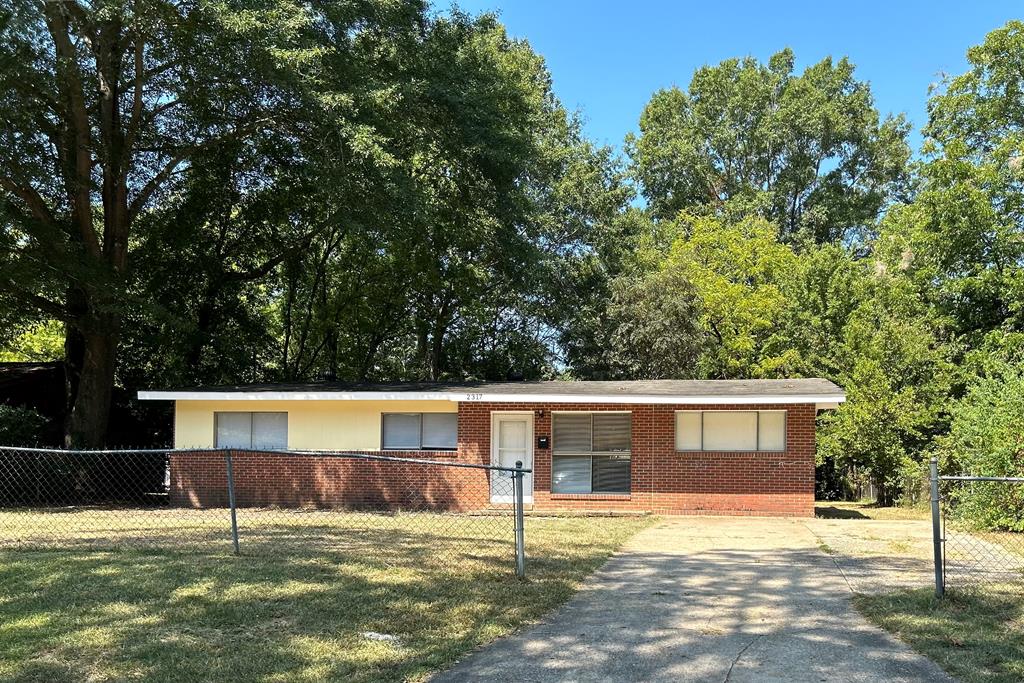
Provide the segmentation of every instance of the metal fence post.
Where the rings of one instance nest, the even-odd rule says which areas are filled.
[[[930,481],[932,524],[935,586],[936,597],[941,598],[944,594],[944,578],[943,555],[941,532],[941,516],[939,492],[938,461],[934,456],[930,461],[929,475]]]
[[[521,579],[525,577],[524,523],[524,479],[523,464],[520,460],[515,463],[516,470],[513,474],[515,530],[516,570],[516,576]]]
[[[234,554],[239,554],[239,544],[234,483],[232,454],[232,450],[226,450],[225,455],[228,495],[230,511],[232,538]]]

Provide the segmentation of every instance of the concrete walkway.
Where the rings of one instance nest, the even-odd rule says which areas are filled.
[[[939,667],[867,622],[850,605],[851,588],[831,558],[818,548],[819,542],[806,523],[801,520],[704,517],[671,519],[639,534],[586,583],[583,589],[548,621],[521,634],[494,643],[433,679],[440,683],[486,680],[527,682],[556,681],[916,681],[951,681]]]

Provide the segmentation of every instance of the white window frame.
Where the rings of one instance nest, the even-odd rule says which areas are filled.
[[[285,417],[285,448],[287,448],[289,442],[290,422],[290,415],[288,411],[214,411],[213,440],[215,449],[230,448],[219,445],[219,424],[220,416],[226,414],[246,414],[250,416],[249,442],[250,440],[249,451],[256,448],[252,445],[253,431],[253,417],[257,414],[283,414]],[[261,450],[274,450],[272,449],[258,449]]]
[[[411,412],[393,411],[393,412],[380,412],[380,450],[385,451],[408,452],[412,451],[443,452],[450,453],[458,450],[458,413],[446,411],[430,412]],[[390,447],[385,447],[384,430],[385,417],[389,415],[417,415],[419,418],[419,433],[418,440],[419,446],[415,448],[411,447],[400,448]],[[423,415],[454,415],[456,422],[456,432],[455,445],[449,448],[441,447],[424,447],[423,442]]]
[[[673,417],[673,447],[677,453],[743,453],[747,452],[770,453],[780,453],[788,451],[788,411],[780,409],[771,409],[767,410],[675,410]],[[755,413],[757,417],[755,424],[755,449],[704,449],[704,413],[715,413]],[[762,413],[782,413],[784,417],[783,422],[783,443],[781,449],[760,449],[760,417]],[[700,433],[701,449],[681,449],[677,448],[678,440],[678,420],[676,416],[681,413],[700,415]]]
[[[620,492],[598,491],[593,491],[593,456],[618,456],[630,460],[630,480],[632,473],[632,423],[630,419],[630,449],[623,451],[599,451],[593,450],[593,415],[632,415],[632,411],[581,410],[579,411],[551,411],[551,463],[552,477],[554,473],[554,461],[557,456],[578,457],[591,457],[590,476],[591,490],[587,492],[566,494],[554,490],[554,482],[551,483],[552,493],[559,495],[628,495],[632,493],[631,481],[629,490]],[[591,416],[591,451],[570,450],[564,451],[558,451],[554,436],[554,423],[557,415],[580,415],[585,414]]]

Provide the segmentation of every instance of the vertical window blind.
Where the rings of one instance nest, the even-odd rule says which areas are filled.
[[[558,493],[593,493],[604,492],[629,493],[630,487],[631,413],[553,413],[552,418],[552,491]]]

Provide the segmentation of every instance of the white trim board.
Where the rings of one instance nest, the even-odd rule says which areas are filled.
[[[731,396],[713,395],[635,395],[549,394],[515,394],[501,393],[405,391],[399,392],[277,391],[187,391],[138,391],[138,400],[239,401],[387,401],[395,400],[426,401],[517,403],[630,404],[727,405],[774,404],[815,404],[821,409],[836,407],[846,399],[844,394],[779,395],[775,394]]]

